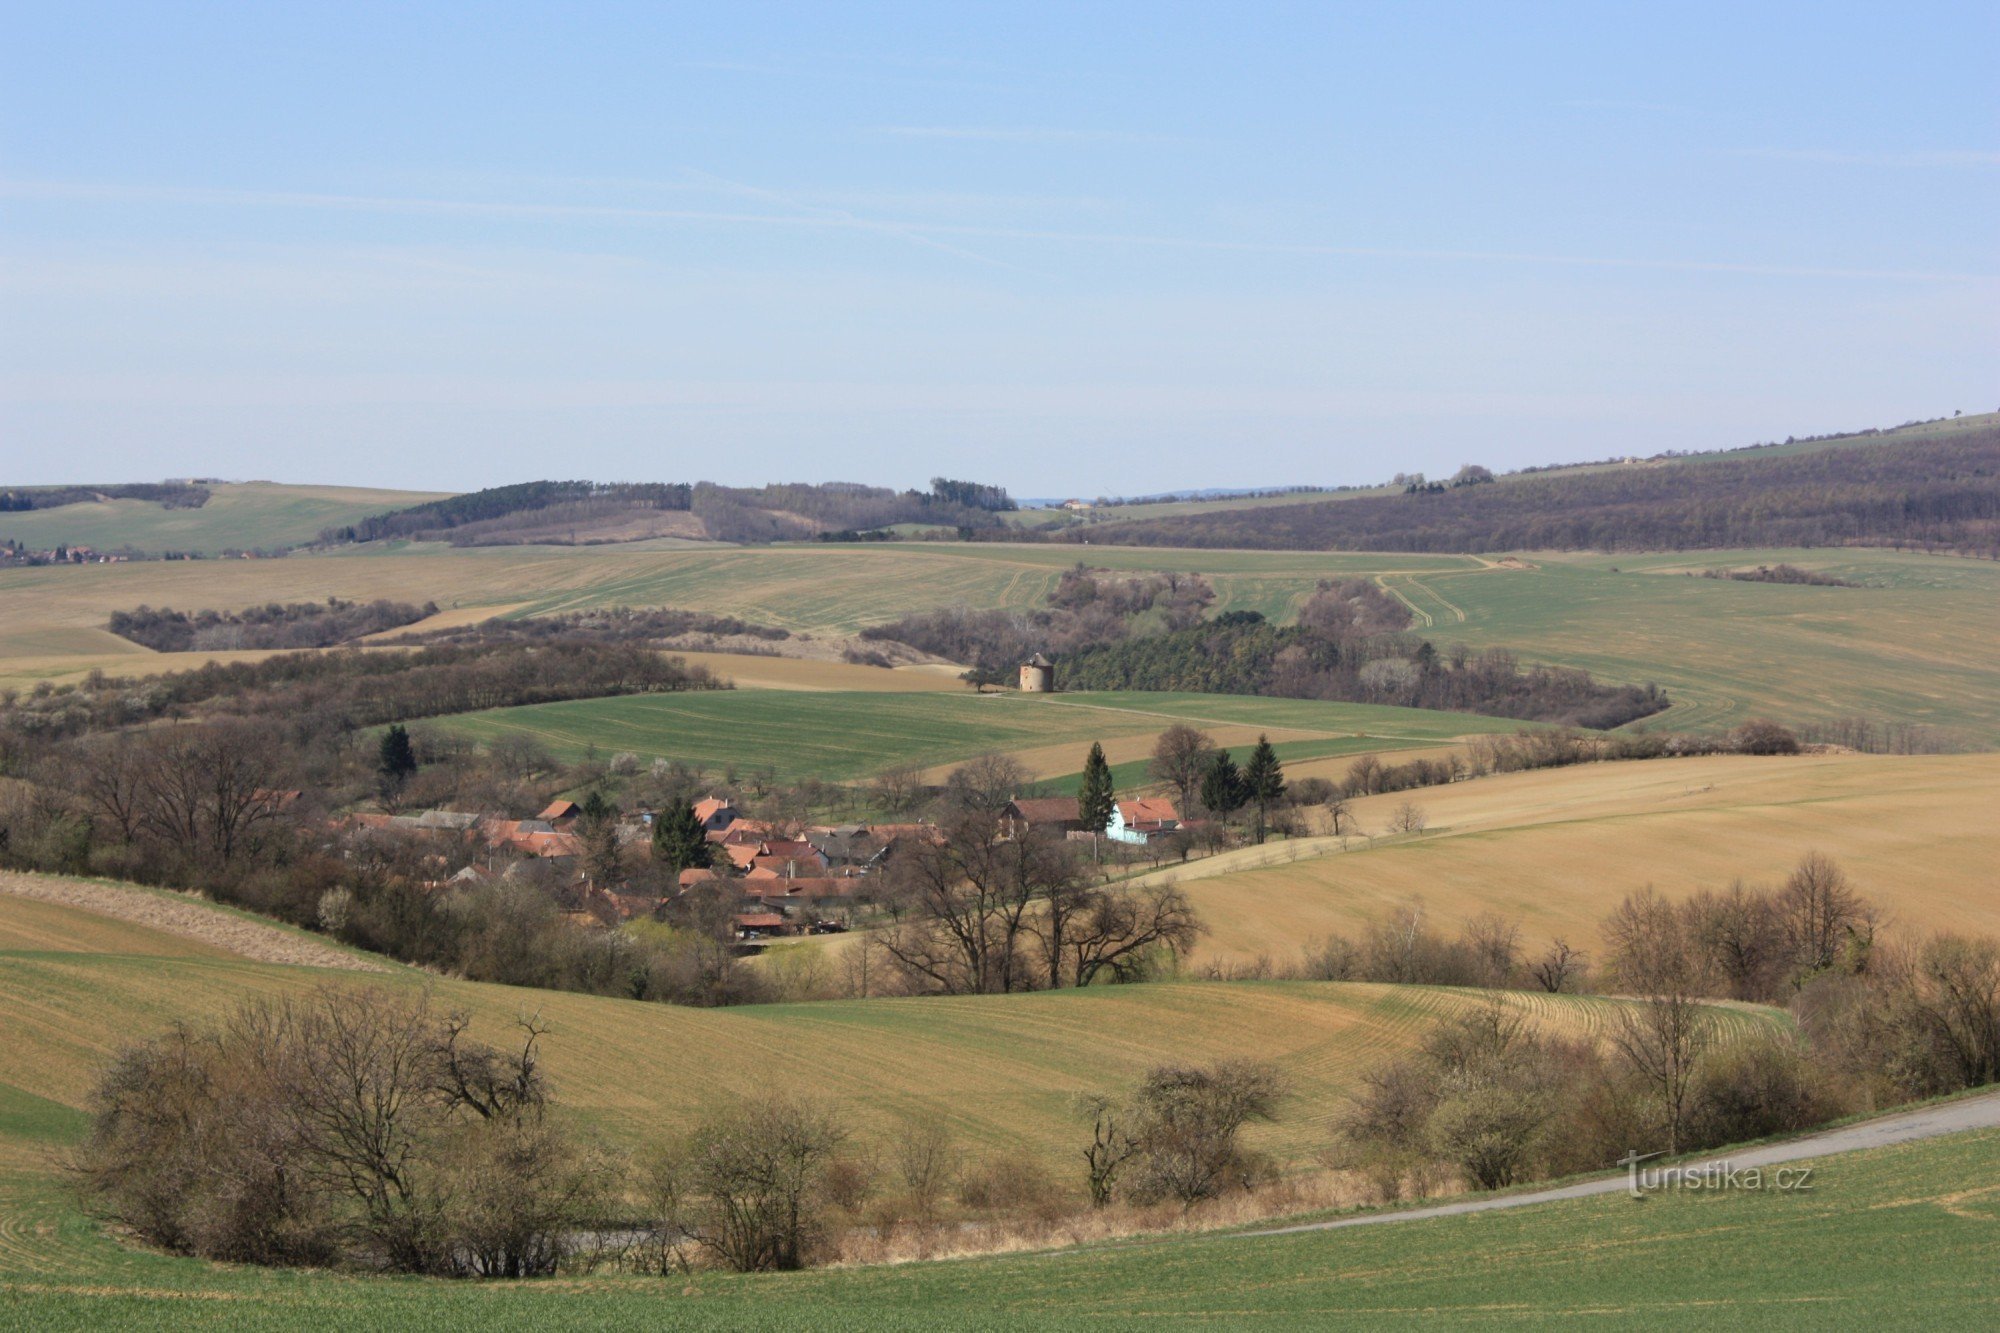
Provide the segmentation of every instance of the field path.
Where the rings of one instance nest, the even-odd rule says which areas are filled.
[[[37,875],[0,873],[0,892],[85,910],[197,941],[257,962],[371,972],[388,971],[379,963],[299,933],[237,915],[207,903],[160,892]]]
[[[2000,1091],[1896,1114],[1779,1143],[1677,1164],[1674,1168],[1692,1176],[1709,1166],[1739,1170],[1766,1167],[1839,1153],[1885,1147],[1965,1131],[2000,1128]],[[1538,1191],[1242,1233],[1241,1237],[1263,1237],[1455,1216],[1615,1193],[1629,1189],[1628,1176],[1621,1175]]]

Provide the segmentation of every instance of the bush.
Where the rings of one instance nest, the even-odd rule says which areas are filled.
[[[1715,1052],[1702,1066],[1694,1087],[1689,1122],[1689,1146],[1698,1148],[1753,1140],[1809,1128],[1838,1114],[1801,1049],[1789,1040],[1772,1038],[1744,1043]]]
[[[570,1255],[596,1214],[607,1181],[603,1163],[555,1121],[537,1063],[538,1028],[512,1054],[469,1040],[463,1016],[434,1013],[424,998],[325,988],[303,999],[250,1004],[213,1027],[182,1026],[120,1054],[93,1096],[93,1128],[75,1163],[86,1192],[103,1210],[155,1245],[212,1259],[294,1265],[335,1263],[441,1276],[519,1277],[552,1273]]]
[[[833,1165],[846,1133],[830,1109],[804,1099],[771,1098],[736,1108],[708,1122],[693,1137],[680,1163],[678,1197],[684,1201],[679,1227],[719,1263],[741,1272],[791,1270],[807,1266],[827,1241],[825,1223]]]
[[[1253,1185],[1262,1163],[1238,1144],[1239,1131],[1251,1120],[1272,1120],[1283,1087],[1275,1066],[1243,1060],[1227,1060],[1208,1067],[1167,1066],[1153,1069],[1134,1096],[1136,1157],[1130,1193],[1141,1203],[1173,1198],[1187,1208],[1232,1189]]]

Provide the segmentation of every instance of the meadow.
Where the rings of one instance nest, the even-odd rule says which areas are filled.
[[[169,508],[147,501],[122,499],[63,506],[51,509],[0,514],[0,538],[10,538],[32,549],[50,549],[59,543],[113,550],[128,547],[147,552],[172,551],[213,555],[224,550],[275,550],[314,540],[323,528],[348,524],[364,517],[442,497],[436,493],[364,488],[249,482],[211,485],[211,498],[199,508]]]
[[[962,688],[908,693],[778,688],[581,700],[456,715],[427,723],[484,742],[510,735],[531,737],[562,759],[630,752],[645,760],[663,756],[714,771],[768,768],[781,779],[858,780],[897,766],[923,766],[934,779],[957,762],[988,752],[1014,753],[1033,779],[1054,780],[1058,790],[1080,772],[1091,740],[1104,741],[1117,781],[1126,789],[1146,784],[1146,759],[1159,732],[1179,721],[1205,728],[1221,744],[1245,749],[1266,732],[1287,761],[1429,746],[1479,732],[1512,732],[1522,724],[1507,720],[1413,709],[1245,697],[1132,693],[1086,693],[1071,695],[978,694]],[[873,675],[894,681],[914,673],[877,669]]]
[[[1196,960],[1294,962],[1309,942],[1333,933],[1354,935],[1416,900],[1432,926],[1449,935],[1471,917],[1490,911],[1522,923],[1524,944],[1533,950],[1557,935],[1588,951],[1598,949],[1598,925],[1625,894],[1649,885],[1671,897],[1733,883],[1773,886],[1810,850],[1831,855],[1882,913],[1885,935],[1909,939],[1934,930],[2000,933],[2000,871],[1994,859],[1990,812],[2000,807],[2000,756],[1889,757],[1836,754],[1785,758],[1723,756],[1601,764],[1498,776],[1354,802],[1353,815],[1368,837],[1302,839],[1233,851],[1171,873],[1213,929],[1197,948]],[[1421,836],[1383,836],[1393,810],[1408,800],[1423,809],[1429,825]]]

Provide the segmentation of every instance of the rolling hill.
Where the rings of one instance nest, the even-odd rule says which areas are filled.
[[[1197,959],[1293,961],[1308,942],[1331,933],[1352,935],[1418,897],[1431,924],[1448,934],[1479,912],[1495,912],[1523,923],[1523,943],[1534,949],[1557,935],[1588,951],[1598,947],[1597,925],[1625,894],[1649,884],[1672,898],[1697,889],[1725,890],[1733,880],[1775,885],[1807,851],[1822,851],[1841,863],[1863,895],[1884,911],[1887,931],[1906,936],[1941,930],[2000,933],[2000,870],[1996,872],[1989,812],[2000,805],[2000,756],[1893,757],[1834,754],[1793,758],[1709,757],[1591,765],[1500,776],[1354,802],[1360,828],[1381,835],[1394,808],[1410,800],[1425,810],[1430,826],[1420,837],[1309,839],[1235,851],[1172,873],[1214,930],[1198,948]]]
[[[1268,1321],[1490,1321],[1565,1311],[1613,1326],[1661,1319],[1723,1327],[1859,1321],[1891,1326],[1913,1315],[1978,1323],[1996,1300],[1986,1276],[2000,1256],[1992,1175],[2000,1134],[1977,1133],[1826,1159],[1811,1192],[1674,1194],[1636,1205],[1621,1195],[1395,1226],[1265,1237],[1158,1237],[1043,1255],[752,1277],[646,1278],[610,1275],[528,1283],[452,1283],[223,1266],[128,1248],[77,1213],[49,1157],[81,1130],[80,1094],[110,1047],[169,1020],[320,982],[320,969],[251,963],[132,923],[0,895],[0,1003],[14,1020],[0,1104],[0,1306],[10,1322],[33,1328],[167,1327],[216,1318],[233,1327],[354,1327],[420,1323],[500,1329],[615,1325],[754,1328],[1051,1327]],[[665,1130],[691,1111],[778,1081],[839,1097],[868,1128],[939,1114],[976,1144],[1066,1155],[1065,1092],[1126,1078],[1149,1061],[1269,1046],[1297,1082],[1296,1119],[1264,1139],[1281,1152],[1310,1151],[1324,1110],[1361,1063],[1401,1046],[1426,1018],[1471,1001],[1457,992],[1311,985],[1182,985],[938,1002],[896,1001],[711,1013],[429,980],[400,969],[380,984],[426,986],[496,1026],[533,1004],[554,1026],[545,1051],[557,1088],[607,1132],[626,1141]],[[1520,999],[1544,1022],[1594,1025],[1609,1002]]]
[[[210,500],[198,508],[165,508],[149,501],[126,499],[79,503],[45,510],[0,513],[0,539],[11,539],[33,549],[49,549],[58,544],[90,546],[107,552],[129,548],[144,552],[171,551],[214,555],[226,550],[274,551],[312,541],[323,527],[352,522],[370,515],[439,498],[436,493],[345,487],[250,482],[212,484]]]
[[[1066,540],[1138,545],[1268,549],[1486,552],[1553,549],[1615,551],[1721,548],[1764,545],[1911,546],[1991,557],[2000,552],[2000,414],[1778,448],[1624,461],[1606,466],[1540,469],[1464,485],[1435,483],[1399,494],[1252,511],[1233,510],[1106,524],[1058,535]]]
[[[1297,1112],[1258,1132],[1265,1147],[1289,1162],[1314,1152],[1342,1093],[1367,1066],[1410,1043],[1437,1018],[1478,1003],[1478,994],[1441,989],[1301,983],[1222,985],[1191,982],[998,996],[829,1002],[706,1010],[456,981],[385,963],[379,978],[245,959],[222,929],[242,916],[218,912],[218,933],[194,941],[144,920],[123,920],[7,892],[0,882],[0,1012],[11,1015],[7,1083],[17,1092],[77,1108],[108,1054],[135,1035],[229,1009],[245,997],[293,993],[332,980],[430,988],[440,1003],[467,1010],[496,1039],[517,1016],[534,1011],[551,1025],[545,1065],[561,1097],[606,1132],[628,1143],[774,1085],[839,1101],[867,1131],[885,1132],[914,1117],[942,1118],[978,1151],[1028,1151],[1064,1179],[1073,1127],[1066,1102],[1072,1092],[1123,1086],[1162,1060],[1214,1058],[1237,1051],[1248,1036],[1295,1079]],[[1508,998],[1530,1017],[1564,1030],[1595,1030],[1617,1000],[1523,995]],[[1765,1022],[1758,1012],[1724,1009],[1733,1025]],[[114,892],[152,898],[150,891],[116,886]]]
[[[2000,655],[2000,563],[1876,550],[1759,550],[1617,557],[1559,553],[1506,561],[1457,556],[1093,548],[1087,558],[1109,568],[1199,570],[1217,589],[1216,611],[1253,610],[1282,621],[1293,616],[1321,578],[1374,576],[1420,611],[1417,631],[1445,646],[1505,647],[1530,660],[1584,666],[1603,682],[1659,682],[1673,702],[1657,726],[1716,730],[1761,714],[1800,723],[1856,716],[1934,727],[1976,745],[2000,744],[2000,685],[1988,665]],[[0,570],[0,684],[77,678],[93,668],[121,675],[184,667],[206,659],[156,657],[103,629],[111,613],[145,604],[188,610],[338,598],[436,602],[451,616],[542,613],[621,605],[665,606],[730,615],[803,634],[838,635],[946,604],[1024,610],[1041,604],[1079,553],[1073,548],[971,544],[745,548],[635,547],[458,549],[388,546],[270,561],[215,561]],[[1707,569],[1783,562],[1824,570],[1862,586],[1818,587],[1688,577]]]

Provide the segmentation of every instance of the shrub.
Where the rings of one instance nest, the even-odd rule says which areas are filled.
[[[708,1122],[694,1135],[681,1162],[679,1198],[685,1201],[680,1227],[700,1247],[725,1266],[743,1272],[799,1269],[809,1264],[826,1241],[825,1218],[832,1167],[846,1134],[829,1108],[802,1099],[770,1098],[738,1107]]]
[[[1275,1066],[1244,1060],[1226,1060],[1207,1067],[1164,1066],[1150,1071],[1134,1098],[1135,1138],[1139,1148],[1132,1177],[1131,1194],[1142,1203],[1173,1198],[1186,1208],[1227,1191],[1253,1183],[1261,1163],[1239,1145],[1240,1130],[1251,1120],[1272,1120],[1283,1091]]]
[[[530,1026],[519,1050],[509,1053],[469,1040],[463,1016],[435,1013],[424,998],[328,988],[299,1000],[250,1004],[212,1027],[183,1026],[121,1053],[94,1094],[92,1132],[75,1163],[86,1192],[102,1209],[156,1245],[206,1258],[274,1264],[338,1263],[444,1276],[526,1276],[551,1273],[570,1255],[597,1210],[606,1181],[603,1163],[554,1121],[536,1058],[540,1030]]]

